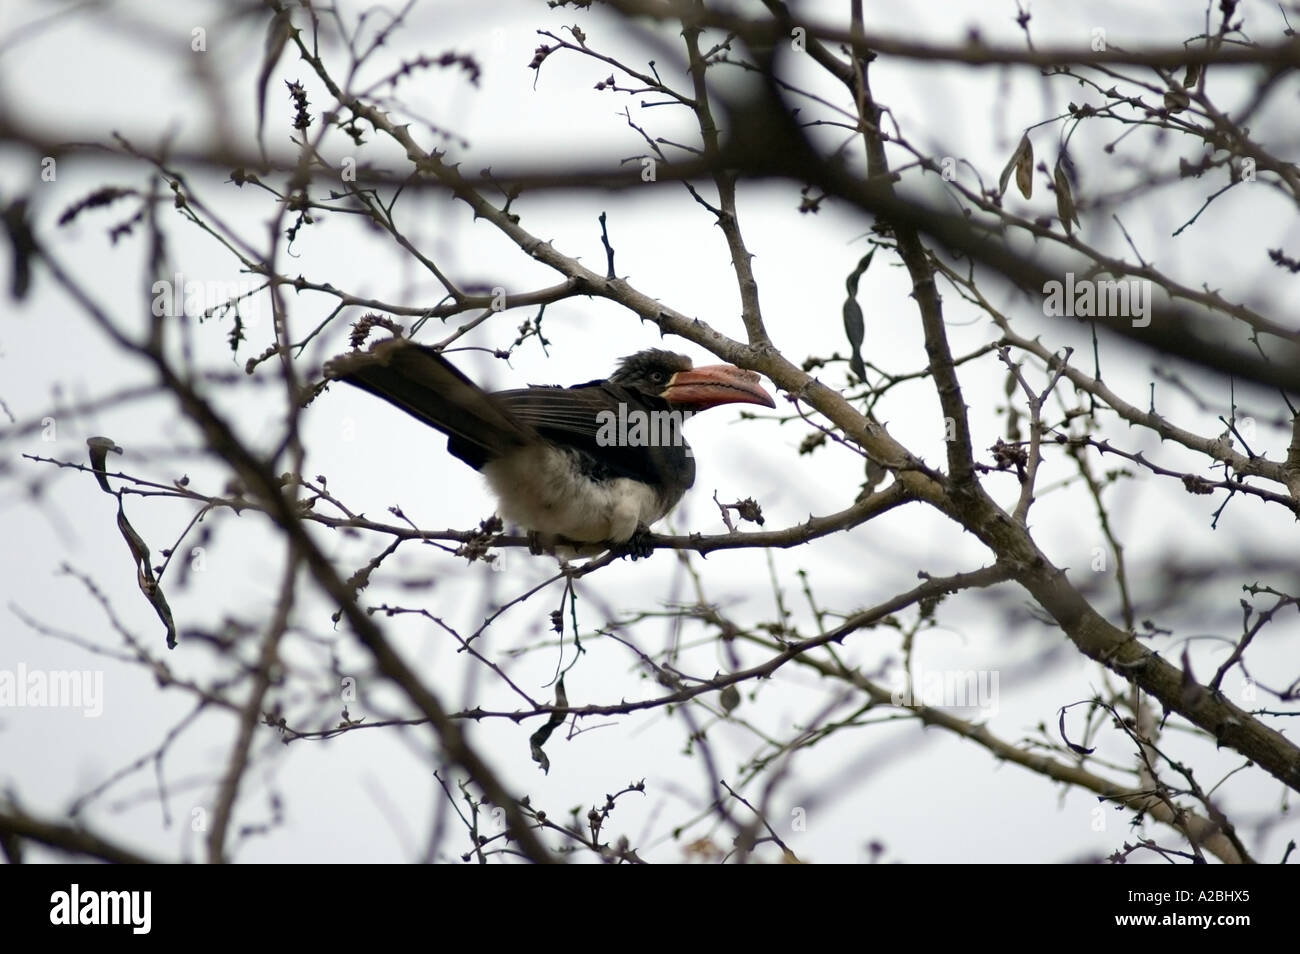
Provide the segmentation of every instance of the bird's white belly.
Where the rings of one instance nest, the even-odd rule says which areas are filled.
[[[499,500],[499,513],[504,520],[544,534],[557,534],[576,541],[589,542],[624,542],[631,538],[639,524],[651,525],[665,515],[659,495],[646,484],[624,477],[597,483],[578,471],[571,456],[545,447],[530,447],[483,465],[482,471]]]

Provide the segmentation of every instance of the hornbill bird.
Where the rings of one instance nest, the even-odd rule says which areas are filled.
[[[328,361],[323,373],[375,394],[448,436],[448,451],[484,475],[498,499],[500,517],[533,533],[534,542],[621,545],[635,557],[650,552],[641,540],[651,525],[669,513],[695,481],[695,463],[679,427],[687,417],[707,408],[736,402],[776,407],[755,373],[726,364],[695,368],[686,356],[654,348],[625,357],[611,377],[566,387],[542,385],[490,393],[478,387],[435,350],[403,338],[391,338]],[[603,548],[581,547],[571,551],[585,555]]]

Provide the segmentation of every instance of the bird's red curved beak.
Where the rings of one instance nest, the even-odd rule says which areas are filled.
[[[675,373],[659,396],[671,404],[701,410],[729,403],[747,403],[775,407],[775,401],[759,383],[758,373],[726,364],[693,368]]]

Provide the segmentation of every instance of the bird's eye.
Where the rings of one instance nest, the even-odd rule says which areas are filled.
[[[662,384],[666,379],[665,372],[656,370],[651,372],[649,376],[651,382],[655,384]]]

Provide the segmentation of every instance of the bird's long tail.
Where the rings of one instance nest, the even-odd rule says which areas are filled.
[[[356,351],[333,359],[324,365],[325,378],[341,380],[376,395],[449,436],[449,451],[476,468],[536,439],[536,433],[513,417],[491,394],[478,387],[433,349],[399,337],[378,342],[366,351]]]

